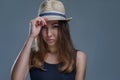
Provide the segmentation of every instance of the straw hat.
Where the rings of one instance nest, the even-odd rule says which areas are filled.
[[[64,5],[63,4],[61,1],[57,0],[44,0],[41,4],[39,10],[39,14],[37,14],[41,17],[46,18],[49,20],[63,20],[68,21],[72,19],[72,17],[68,18],[66,18]]]

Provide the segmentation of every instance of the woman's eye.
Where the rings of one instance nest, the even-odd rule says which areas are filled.
[[[47,29],[47,27],[45,26],[43,26],[42,29]]]
[[[53,26],[53,28],[58,28],[58,26]]]
[[[59,26],[60,25],[55,25],[51,28],[58,28]]]

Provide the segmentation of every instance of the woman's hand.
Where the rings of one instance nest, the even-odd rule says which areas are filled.
[[[31,20],[30,24],[31,22],[30,27],[30,32],[29,37],[26,41],[24,45],[19,54],[14,63],[15,63],[13,66],[11,74],[11,80],[25,80],[27,76],[27,75],[29,72],[30,66],[31,54],[31,50],[34,39],[39,33],[41,29],[42,26],[46,25],[46,23],[45,19],[41,18],[42,17],[38,17],[36,18],[32,20]]]
[[[30,37],[36,38],[35,37],[40,33],[42,26],[46,25],[46,20],[48,20],[41,17],[36,17],[35,19],[31,20],[30,25],[30,35],[29,33]]]

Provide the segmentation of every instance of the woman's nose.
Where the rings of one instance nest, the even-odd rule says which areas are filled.
[[[51,37],[52,36],[52,32],[49,28],[47,32],[48,37]]]

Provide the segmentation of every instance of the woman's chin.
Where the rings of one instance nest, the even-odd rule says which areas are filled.
[[[56,45],[54,44],[48,44],[49,47],[54,47]]]
[[[55,45],[55,43],[47,43],[49,47],[54,47]]]

